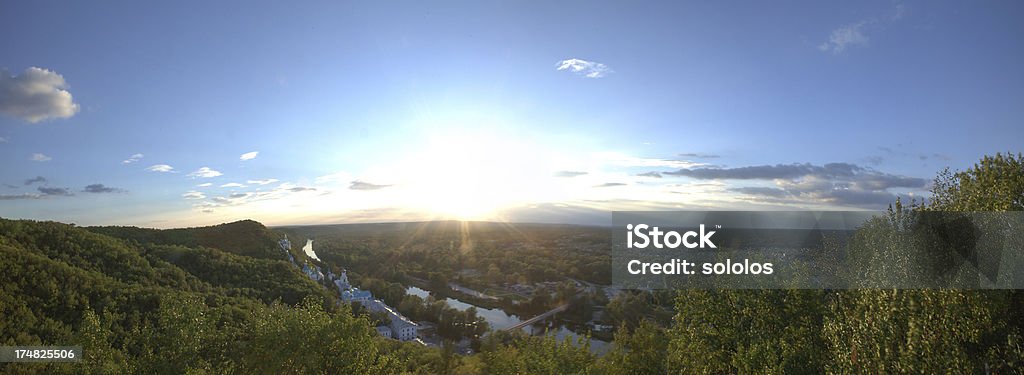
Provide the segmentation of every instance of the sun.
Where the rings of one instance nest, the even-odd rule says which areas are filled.
[[[426,140],[420,149],[410,155],[409,167],[412,178],[409,194],[413,204],[421,207],[441,219],[472,220],[491,220],[504,209],[536,198],[539,192],[537,184],[550,175],[536,145],[521,139],[493,134],[447,134]]]
[[[426,193],[424,203],[429,212],[441,218],[460,220],[487,220],[501,208],[499,203],[482,193],[481,190],[466,187],[457,189],[441,188]]]

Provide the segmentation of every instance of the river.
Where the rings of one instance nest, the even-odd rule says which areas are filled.
[[[509,314],[498,308],[490,309],[477,306],[451,298],[446,298],[444,301],[450,306],[458,310],[463,311],[474,306],[477,310],[477,315],[485,319],[492,329],[498,330],[508,328],[516,325],[524,321],[514,314]],[[553,335],[560,341],[568,337],[575,343],[579,336],[581,335],[569,329],[564,325],[559,324],[557,330],[549,329],[548,334]],[[610,343],[590,337],[590,350],[596,354],[604,354],[609,348]],[[418,296],[425,299],[429,296],[430,292],[421,288],[411,286],[406,289],[407,294]],[[541,327],[527,326],[522,329],[531,334],[539,333],[545,328]],[[535,329],[539,331],[534,332]]]
[[[307,256],[317,260],[320,261],[320,260],[314,251],[313,248],[312,243],[313,245],[313,241],[312,239],[308,239],[306,244],[302,249]]]

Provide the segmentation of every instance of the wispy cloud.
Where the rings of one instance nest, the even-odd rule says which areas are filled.
[[[41,186],[36,189],[41,193],[48,196],[72,196],[74,195],[70,190],[66,188],[52,187]]]
[[[241,155],[239,159],[243,161],[251,160],[257,157],[257,156],[259,152],[255,151],[251,152],[248,152]]]
[[[818,49],[824,52],[829,52],[836,55],[840,54],[852,47],[863,47],[868,45],[870,41],[868,34],[872,32],[876,33],[882,30],[890,24],[902,19],[906,11],[904,4],[897,4],[887,15],[868,18],[839,27],[831,31],[827,40],[819,45]]]
[[[559,61],[556,65],[556,69],[560,71],[568,71],[590,78],[601,78],[613,72],[608,66],[602,63],[574,58]]]
[[[854,46],[863,46],[867,44],[868,39],[863,30],[867,22],[859,22],[859,23],[847,25],[835,30],[828,35],[828,41],[818,45],[818,49],[835,54],[843,53],[847,47]]]
[[[208,199],[206,195],[197,191],[190,191],[183,195],[186,199],[195,200],[193,207],[203,212],[212,212],[219,208],[235,206],[241,206],[260,201],[283,199],[297,193],[316,191],[319,189],[312,187],[296,186],[289,183],[283,183],[274,189],[263,191],[241,192],[233,192],[227,195],[213,196]]]
[[[821,203],[878,208],[895,200],[896,196],[890,189],[923,189],[926,183],[925,179],[891,174],[848,163],[830,163],[821,165],[805,164],[788,164],[766,165],[732,168],[704,168],[686,169],[670,172],[663,172],[664,175],[683,176],[703,180],[769,181],[774,183],[775,187],[763,186],[748,186],[729,188],[730,191],[754,197],[762,201],[778,203]]]
[[[30,160],[40,162],[44,162],[52,160],[52,158],[51,157],[41,153],[34,153],[30,158]]]
[[[210,178],[224,175],[220,172],[212,169],[208,167],[201,167],[201,168],[188,174],[189,177],[198,178]]]
[[[118,188],[108,187],[103,184],[90,184],[85,187],[81,192],[90,193],[120,193],[125,191]]]
[[[588,174],[588,172],[578,171],[559,171],[554,174],[555,177],[559,177],[568,178],[580,176]]]
[[[66,90],[68,86],[63,76],[52,71],[35,67],[27,68],[21,75],[13,76],[5,69],[0,71],[0,113],[32,123],[52,118],[69,118],[79,111],[79,105],[73,102],[72,95]]]
[[[822,165],[805,164],[788,164],[766,165],[732,168],[705,168],[687,169],[671,172],[664,172],[664,174],[690,177],[700,179],[734,179],[738,180],[759,179],[765,180],[786,179],[792,179],[810,176],[833,179],[856,179],[864,183],[869,183],[875,188],[901,187],[914,188],[922,188],[925,183],[924,179],[894,175],[880,172],[853,164],[847,163],[830,163]]]
[[[131,164],[137,162],[142,159],[144,155],[140,153],[137,153],[132,155],[127,159],[122,161],[122,164]]]
[[[651,172],[640,173],[636,176],[647,177],[658,178],[662,178],[662,177],[661,173],[655,171],[651,171]]]
[[[791,195],[785,190],[780,188],[770,187],[739,187],[727,189],[727,190],[744,194],[758,196],[764,196],[768,197],[781,198],[786,197]]]
[[[868,24],[867,20],[843,26],[832,31],[827,41],[819,45],[818,49],[822,51],[830,52],[834,54],[839,54],[845,51],[848,47],[855,46],[865,46],[869,44],[869,39],[864,33],[863,28]]]
[[[158,172],[166,173],[171,172],[173,172],[173,167],[169,165],[165,164],[157,164],[146,168],[147,171]]]
[[[235,183],[233,182],[231,183],[227,183],[219,186],[222,188],[238,187],[240,188],[247,187],[244,185],[239,183]]]
[[[377,190],[389,187],[390,185],[383,185],[370,183],[357,180],[350,183],[349,189],[354,190]]]
[[[47,181],[47,179],[41,176],[37,176],[37,177],[25,180],[24,185],[28,186],[37,183],[45,184]]]
[[[186,199],[193,200],[203,199],[207,196],[201,192],[197,191],[188,191],[181,196]]]
[[[877,147],[879,153],[872,155],[866,156],[863,160],[872,165],[877,166],[892,160],[904,159],[902,160],[916,159],[923,162],[931,161],[941,163],[948,162],[953,159],[949,156],[941,153],[915,152],[903,151],[908,147],[901,143],[896,145],[894,148],[881,146]]]
[[[43,197],[42,195],[38,194],[26,193],[21,194],[0,194],[0,200],[11,200],[32,199],[39,199]]]
[[[247,183],[259,185],[266,185],[280,181],[277,179],[270,178],[272,179],[264,179],[248,180]]]
[[[609,183],[604,183],[593,186],[595,187],[600,188],[611,187],[624,186],[628,185],[624,183],[611,182],[607,182]]]
[[[0,137],[0,143],[4,143],[8,142],[8,139],[4,137]]]
[[[207,187],[212,186],[212,183],[206,182],[208,183],[204,183],[196,185],[198,187]]]
[[[679,157],[686,158],[698,158],[703,159],[718,158],[721,156],[716,154],[696,153],[681,153],[680,152]]]
[[[702,166],[706,166],[706,163],[697,162],[686,160],[681,160],[650,158],[636,157],[610,152],[596,154],[595,156],[604,163],[610,165],[624,167],[655,167],[678,168],[690,168]]]

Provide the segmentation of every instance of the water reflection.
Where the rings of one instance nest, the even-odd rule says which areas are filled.
[[[463,312],[471,307],[477,308],[477,315],[484,318],[488,323],[492,329],[499,330],[515,326],[524,320],[516,315],[507,313],[503,310],[499,308],[490,309],[477,306],[451,298],[445,298],[444,301],[450,306]],[[567,337],[574,342],[581,336],[563,325],[559,324],[555,327],[533,326],[524,327],[523,329],[530,334],[541,334],[546,328],[549,335],[554,335],[559,341],[563,340]],[[604,354],[609,348],[609,343],[598,339],[590,338],[590,348],[593,353]],[[429,291],[413,286],[406,288],[406,293],[410,295],[415,295],[425,299],[431,295]]]

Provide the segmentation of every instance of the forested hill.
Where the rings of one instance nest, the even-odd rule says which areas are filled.
[[[283,333],[303,330],[307,334],[326,334],[344,326],[345,337],[335,337],[361,347],[372,346],[376,336],[368,323],[338,310],[333,296],[280,255],[253,257],[238,254],[265,254],[274,247],[272,233],[259,223],[247,221],[202,228],[163,231],[135,228],[81,228],[63,223],[0,219],[0,341],[0,345],[84,345],[93,371],[104,374],[103,368],[146,373],[202,368],[222,361],[230,355],[235,370],[269,370],[298,365],[293,359],[283,358],[278,364],[264,362],[287,344],[316,353],[316,348],[305,348]],[[0,364],[0,374],[13,369],[27,373],[82,372],[72,364]],[[249,356],[239,355],[241,346],[251,349],[263,345],[266,351]],[[359,365],[372,365],[376,360],[371,358]],[[127,240],[100,233],[123,235]],[[317,358],[317,368],[325,363]],[[335,338],[323,337],[328,344]]]
[[[243,220],[214,226],[162,230],[129,226],[85,227],[90,231],[124,239],[133,240],[141,244],[149,243],[167,245],[177,245],[189,247],[196,247],[201,246],[214,248],[235,254],[258,258],[275,259],[284,259],[277,245],[277,241],[281,235],[273,232],[258,222],[251,220]]]
[[[260,299],[268,303],[279,299],[286,304],[295,304],[311,294],[328,299],[330,294],[300,272],[284,255],[276,241],[284,235],[267,228],[260,223],[251,219],[213,226],[163,230],[133,227],[87,227],[83,229],[128,241],[129,246],[135,245],[141,247],[149,255],[171,263],[198,278],[214,286],[232,289],[232,293]],[[308,258],[298,247],[292,247],[291,253],[300,264]]]

